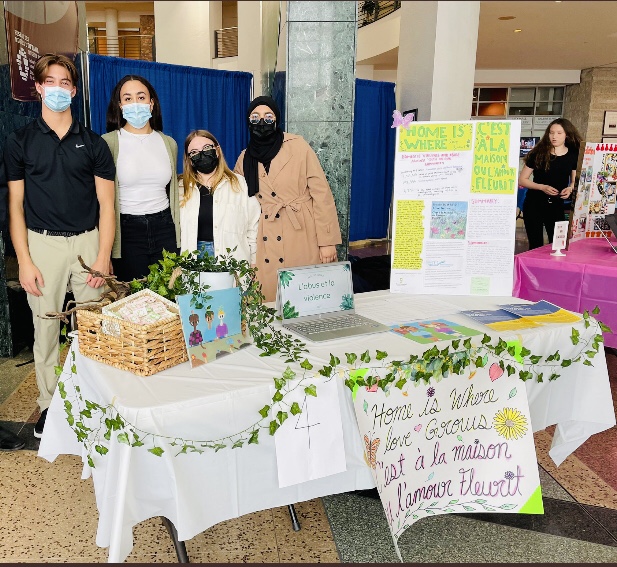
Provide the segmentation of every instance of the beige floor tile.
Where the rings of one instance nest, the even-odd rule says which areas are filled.
[[[538,463],[574,497],[580,503],[609,508],[617,510],[617,492],[591,469],[575,456],[571,454],[558,468],[548,454],[552,439],[552,434],[545,430],[534,434]]]
[[[34,370],[30,370],[27,376],[17,389],[0,405],[0,420],[8,421],[27,422],[34,412],[38,407],[36,400],[39,394],[36,382]]]

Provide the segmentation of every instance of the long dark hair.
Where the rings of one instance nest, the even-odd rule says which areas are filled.
[[[559,118],[554,120],[550,123],[541,139],[529,153],[527,159],[529,160],[534,159],[529,163],[535,163],[535,169],[549,170],[553,147],[550,141],[549,131],[553,125],[558,125],[562,127],[566,135],[565,144],[569,151],[574,151],[578,153],[582,138],[575,126],[568,120],[564,118]]]
[[[123,117],[120,105],[120,96],[123,85],[127,82],[132,80],[141,82],[146,88],[153,103],[152,115],[149,122],[153,130],[163,131],[163,124],[159,98],[154,88],[149,81],[142,77],[137,75],[126,75],[117,83],[112,92],[106,115],[106,131],[109,132],[122,128],[127,122]]]

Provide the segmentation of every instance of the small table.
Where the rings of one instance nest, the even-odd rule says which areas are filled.
[[[550,244],[516,255],[514,259],[515,281],[513,291],[514,296],[532,301],[546,300],[565,309],[580,313],[586,310],[592,311],[596,305],[601,309],[597,318],[610,327],[613,333],[604,333],[605,345],[617,349],[617,255],[605,239],[587,238],[571,243],[564,257],[551,256],[552,248]],[[617,241],[612,239],[613,244],[617,247]]]
[[[82,478],[92,477],[100,516],[96,544],[109,549],[109,562],[123,562],[133,546],[132,527],[151,517],[162,516],[174,523],[180,541],[188,540],[217,523],[249,513],[337,493],[375,487],[363,457],[364,446],[357,427],[350,391],[337,379],[347,468],[346,472],[284,488],[278,487],[275,442],[268,434],[259,436],[259,444],[201,454],[175,455],[174,448],[166,445],[163,457],[154,456],[141,447],[132,448],[112,438],[107,455],[97,459],[93,470],[85,463]],[[254,345],[192,370],[187,362],[149,377],[140,377],[81,356],[74,344],[76,373],[65,388],[72,397],[68,384],[79,385],[83,398],[104,405],[112,403],[124,417],[146,432],[189,438],[215,438],[234,433],[253,423],[258,410],[270,402],[273,377],[280,376],[288,365],[279,356],[263,357]],[[561,378],[552,382],[525,382],[534,432],[557,423],[550,455],[558,465],[592,435],[616,425],[603,348],[599,350],[592,367],[575,364],[561,370]],[[494,309],[499,303],[512,303],[512,297],[414,296],[378,291],[356,295],[356,311],[386,324],[447,315],[447,320],[480,328],[458,312],[464,309]],[[317,369],[329,363],[331,353],[345,361],[345,352],[387,351],[390,359],[401,360],[413,353],[420,354],[429,347],[388,332],[310,344],[309,360]],[[60,392],[56,389],[48,415],[38,455],[52,462],[60,454],[77,454],[86,462],[84,448],[68,425]],[[572,325],[561,325],[498,334],[507,340],[519,338],[534,354],[547,355],[559,350],[563,358],[575,356],[576,350],[569,338],[573,326],[579,330],[582,339],[591,333],[582,320]],[[68,355],[65,370],[72,364],[72,352]],[[487,328],[487,335],[499,335]],[[467,382],[467,377],[452,377]]]

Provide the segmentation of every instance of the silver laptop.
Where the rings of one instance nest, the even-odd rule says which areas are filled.
[[[614,213],[610,215],[606,215],[603,219],[610,228],[613,234],[617,239],[617,221]],[[602,223],[596,220],[594,223],[596,229],[600,231],[605,239],[609,244],[614,252],[617,253],[617,249],[609,239],[610,233],[607,233],[602,225]]]
[[[351,265],[349,261],[334,263],[278,269],[276,305],[284,328],[314,342],[319,342],[352,336],[380,332],[389,331],[389,327],[355,313]]]

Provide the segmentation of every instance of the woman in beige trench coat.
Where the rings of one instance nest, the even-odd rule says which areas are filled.
[[[251,134],[248,148],[239,155],[234,171],[246,177],[249,195],[256,194],[262,210],[258,228],[256,265],[258,269],[257,275],[266,301],[274,301],[276,296],[276,277],[278,268],[333,262],[337,260],[336,245],[342,242],[337,213],[333,196],[316,154],[302,137],[284,132],[279,126],[281,113],[271,97],[257,97],[250,105],[248,111],[248,121]]]

